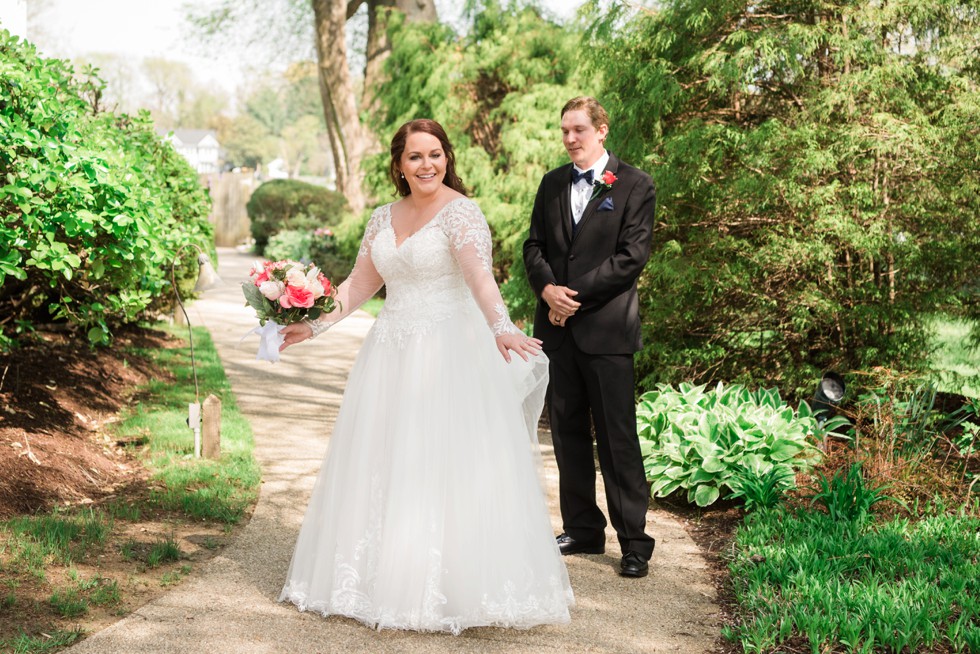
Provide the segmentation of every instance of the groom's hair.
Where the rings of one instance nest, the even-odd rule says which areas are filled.
[[[567,102],[561,110],[561,118],[569,111],[578,110],[584,110],[589,117],[594,127],[598,130],[602,124],[609,126],[609,118],[607,112],[595,98],[588,96],[580,96],[572,99]]]

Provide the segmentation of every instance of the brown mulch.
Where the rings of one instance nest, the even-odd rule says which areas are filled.
[[[46,512],[54,508],[102,507],[118,500],[141,509],[137,518],[115,520],[105,543],[99,550],[73,559],[69,564],[46,560],[42,577],[10,562],[12,554],[0,532],[0,650],[23,634],[45,641],[50,634],[78,630],[85,635],[100,630],[148,602],[195,571],[235,537],[238,529],[223,523],[207,522],[155,507],[149,496],[160,483],[152,480],[137,456],[143,442],[119,442],[112,427],[125,407],[138,400],[138,388],[150,380],[171,379],[171,374],[132,352],[133,348],[170,348],[184,345],[161,331],[133,328],[117,331],[111,347],[91,350],[81,336],[62,331],[39,332],[36,340],[0,357],[0,520]],[[116,585],[120,597],[101,606],[90,601],[82,616],[65,617],[52,607],[52,594],[76,588],[78,579]],[[181,550],[180,560],[154,566],[146,564],[150,548],[164,540],[173,540]]]
[[[120,487],[139,480],[142,469],[112,437],[106,426],[113,422],[136,386],[154,378],[166,377],[170,373],[154,368],[149,362],[125,351],[131,347],[166,347],[170,342],[162,332],[132,329],[116,335],[112,348],[93,349],[75,335],[62,332],[41,332],[37,341],[0,356],[0,519],[19,514],[32,513],[59,505],[93,502],[113,493]]]

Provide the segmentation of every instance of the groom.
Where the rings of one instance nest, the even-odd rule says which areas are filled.
[[[633,354],[641,349],[641,325],[638,311],[637,280],[650,254],[655,205],[655,188],[649,175],[625,163],[604,149],[609,127],[608,115],[595,98],[580,97],[570,100],[562,110],[561,131],[571,162],[547,173],[541,181],[533,207],[529,235],[524,244],[524,260],[530,283],[539,300],[533,330],[550,359],[549,405],[552,432],[559,471],[560,503],[564,532],[557,539],[562,554],[604,553],[606,520],[596,502],[593,428],[610,516],[623,553],[619,574],[628,577],[645,577],[656,540],[645,533],[648,490],[636,429]]]

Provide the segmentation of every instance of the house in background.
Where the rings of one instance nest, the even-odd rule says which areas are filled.
[[[166,130],[157,128],[157,133],[165,139],[170,141],[178,152],[185,157],[198,173],[206,174],[219,172],[220,146],[214,130],[200,130],[184,129]]]

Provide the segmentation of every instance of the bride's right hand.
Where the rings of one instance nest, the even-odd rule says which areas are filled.
[[[307,340],[313,337],[313,332],[311,327],[305,322],[299,322],[284,326],[280,333],[284,340],[283,344],[279,348],[280,352],[291,345]]]

